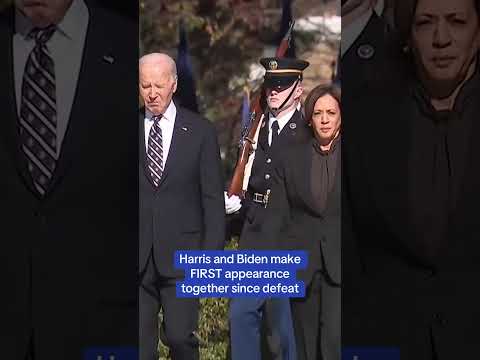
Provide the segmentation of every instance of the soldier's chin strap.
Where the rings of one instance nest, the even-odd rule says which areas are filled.
[[[295,82],[295,84],[293,88],[288,96],[281,105],[277,108],[270,108],[270,110],[272,113],[272,115],[275,115],[279,113],[285,106],[292,96],[298,85],[300,81],[300,78],[298,78]]]

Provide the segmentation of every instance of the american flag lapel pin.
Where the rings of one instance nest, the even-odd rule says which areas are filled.
[[[103,58],[104,61],[110,64],[113,64],[114,62],[114,58],[112,56],[108,55],[104,55]]]

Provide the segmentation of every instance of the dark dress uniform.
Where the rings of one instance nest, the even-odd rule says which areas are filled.
[[[261,239],[261,231],[265,208],[272,181],[273,171],[282,152],[293,145],[305,141],[310,138],[310,132],[300,112],[296,110],[277,136],[272,130],[272,142],[269,146],[269,114],[265,114],[260,130],[246,196],[242,204],[241,213],[245,218],[239,244],[240,249],[269,249],[273,250],[281,248],[274,241],[268,242]],[[246,298],[232,299],[230,306],[230,319],[232,359],[261,359],[260,342],[260,326],[264,318],[268,336],[270,355],[277,359],[287,359],[295,355],[295,342],[288,298],[273,299],[257,298]],[[266,68],[265,85],[280,92],[299,82],[303,69],[309,65],[305,61],[293,59],[266,58],[261,60],[262,65]]]
[[[267,194],[271,189],[273,177],[273,172],[283,152],[294,145],[305,142],[311,137],[311,133],[300,111],[296,111],[291,118],[279,134],[276,143],[269,147],[268,140],[268,135],[269,131],[268,127],[269,119],[268,115],[265,116],[259,135],[258,143],[253,164],[245,201],[243,203],[246,219],[243,227],[239,245],[241,249],[277,249],[276,243],[268,243],[259,238],[261,227],[264,219],[265,205]]]

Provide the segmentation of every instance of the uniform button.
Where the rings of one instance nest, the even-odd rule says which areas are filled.
[[[267,164],[270,164],[272,162],[271,158],[268,158],[266,161]]]
[[[265,176],[265,180],[269,180],[270,178],[270,174],[266,174]]]

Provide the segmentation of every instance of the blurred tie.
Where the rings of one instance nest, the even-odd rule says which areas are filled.
[[[149,134],[148,142],[147,159],[148,168],[150,177],[152,182],[155,187],[158,187],[163,171],[163,152],[162,131],[160,126],[160,122],[161,116],[153,116],[152,119],[154,123],[151,128]]]
[[[279,125],[277,120],[274,120],[271,127],[272,132],[272,136],[271,145],[269,146],[273,146],[278,141]]]
[[[22,149],[26,156],[28,164],[28,168],[33,180],[35,187],[40,195],[44,195],[53,176],[58,158],[57,149],[57,120],[55,74],[54,63],[47,48],[46,44],[56,30],[55,26],[50,26],[44,29],[34,29],[28,36],[35,39],[35,45],[27,60],[22,81],[22,93],[20,111],[20,134]]]

